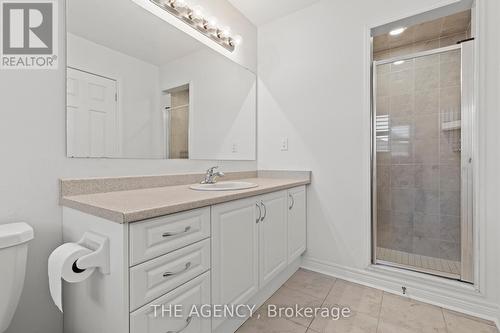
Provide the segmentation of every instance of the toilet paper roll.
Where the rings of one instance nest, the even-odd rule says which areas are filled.
[[[54,302],[61,312],[63,312],[62,305],[62,279],[71,283],[76,283],[84,281],[86,279],[94,272],[95,268],[90,268],[76,273],[73,269],[73,265],[79,258],[94,252],[76,243],[65,243],[54,250],[49,257],[48,264],[49,285],[50,293]]]

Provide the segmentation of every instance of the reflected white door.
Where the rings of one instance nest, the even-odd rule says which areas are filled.
[[[71,68],[67,68],[67,152],[69,157],[113,157],[117,155],[118,149],[117,91],[117,82],[113,80],[97,75]]]

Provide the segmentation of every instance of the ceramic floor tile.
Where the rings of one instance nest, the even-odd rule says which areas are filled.
[[[281,309],[289,308],[293,308],[297,305],[301,307],[319,308],[324,300],[322,299],[316,298],[310,295],[283,286],[274,294],[265,303],[259,310],[262,315],[267,316],[268,312],[268,306],[273,306],[271,309],[273,314]],[[286,317],[286,319],[290,320],[307,328],[313,319],[312,317],[300,316],[296,316]]]
[[[285,284],[286,287],[299,291],[317,298],[324,299],[329,292],[331,288],[335,281],[335,278],[329,276],[314,272],[302,269],[299,269]]]
[[[376,333],[377,330],[378,318],[366,314],[360,313],[353,313],[347,318],[340,318],[336,320],[325,318],[319,316],[315,318],[309,329],[319,333],[337,333],[335,332],[344,333]]]
[[[494,323],[420,302],[342,280],[338,280],[316,273],[300,270],[263,305],[252,318],[247,321],[237,332],[242,333],[307,333],[330,333],[498,333]],[[313,320],[305,318],[273,318],[267,316],[267,307],[270,303],[280,306],[304,306],[318,307],[345,306],[350,308],[352,312],[349,317],[335,320],[330,318],[323,318],[319,315]],[[321,306],[321,299],[309,294],[323,290],[332,284],[331,290]],[[304,285],[304,290],[295,290]],[[315,281],[322,287],[316,286]]]
[[[379,315],[383,291],[353,283],[338,279],[331,290],[324,303],[326,305],[339,305],[349,307],[352,312],[367,314],[377,318]]]
[[[285,319],[279,318],[271,318],[254,316],[245,322],[236,332],[239,333],[306,333],[307,328]]]
[[[377,333],[447,333],[446,326],[444,321],[442,309],[437,307],[398,296],[386,293],[384,293],[380,315]]]
[[[453,333],[499,333],[495,326],[490,325],[494,323],[488,323],[480,319],[477,319],[469,316],[446,310],[443,310],[445,320],[448,332]]]

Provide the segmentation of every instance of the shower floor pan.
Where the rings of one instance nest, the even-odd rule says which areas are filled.
[[[445,277],[453,279],[459,279],[460,275],[461,263],[458,261],[454,261],[438,258],[415,254],[379,247],[377,247],[377,263],[431,274]]]

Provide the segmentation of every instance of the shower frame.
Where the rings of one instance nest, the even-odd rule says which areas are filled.
[[[473,222],[474,210],[474,170],[475,158],[474,154],[475,120],[474,87],[474,40],[469,40],[455,45],[424,51],[372,62],[371,117],[371,202],[372,264],[381,264],[377,257],[377,169],[376,136],[377,66],[422,57],[443,53],[456,50],[461,50],[461,166],[460,188],[461,204],[460,212],[461,248],[461,265],[460,280],[464,282],[475,283],[476,277],[475,271],[474,230]],[[384,261],[383,264],[399,268],[407,268],[394,263],[388,263]],[[428,274],[425,270],[410,269]],[[439,275],[443,277],[450,277],[445,274]]]

